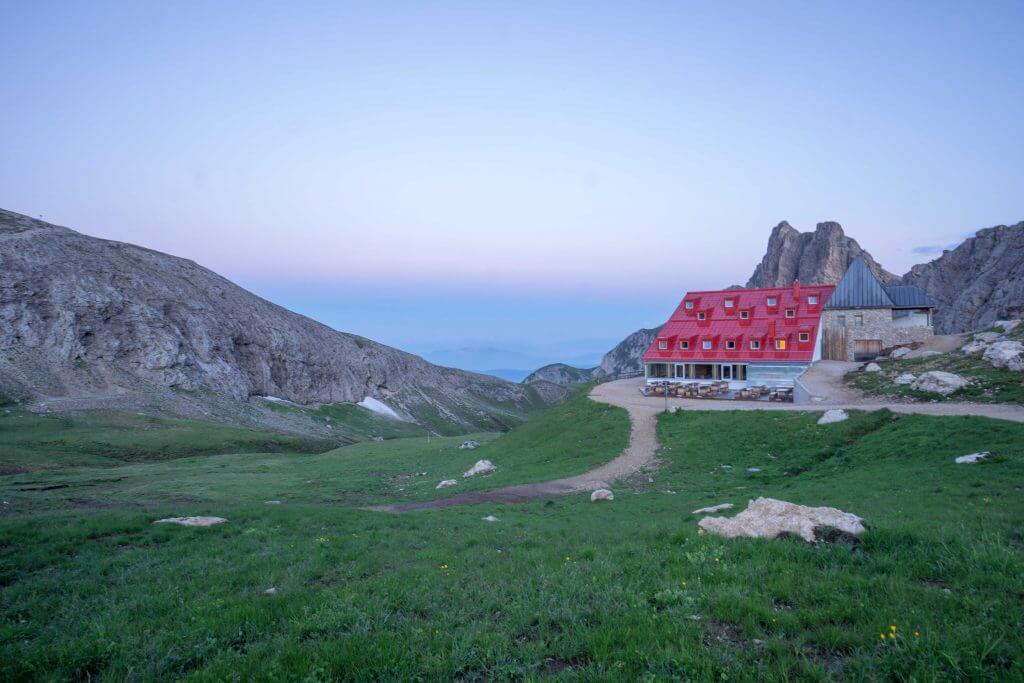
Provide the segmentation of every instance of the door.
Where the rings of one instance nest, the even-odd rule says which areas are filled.
[[[879,356],[881,352],[882,346],[881,340],[855,340],[854,361],[868,361],[873,360]]]
[[[722,380],[732,380],[732,365],[721,365],[721,376]]]
[[[831,360],[844,361],[848,360],[847,355],[847,347],[846,330],[838,327],[829,327],[822,330],[821,351],[822,359],[827,360]]]

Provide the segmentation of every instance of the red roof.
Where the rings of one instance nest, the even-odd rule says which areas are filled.
[[[835,289],[834,285],[803,285],[796,282],[791,287],[688,292],[643,356],[645,362],[669,361],[712,362],[811,362],[814,353],[821,314],[827,300]],[[776,349],[776,340],[784,342],[785,349]],[[710,342],[711,349],[704,349],[704,342]],[[757,342],[759,349],[752,348],[751,341]],[[800,341],[801,334],[806,334],[806,341]],[[774,306],[769,306],[769,299],[774,299]],[[810,303],[812,297],[816,297],[816,303]]]

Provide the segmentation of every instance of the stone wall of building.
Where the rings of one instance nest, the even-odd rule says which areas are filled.
[[[923,341],[934,334],[932,327],[924,325],[910,326],[897,325],[893,322],[891,309],[848,309],[844,310],[827,310],[822,315],[822,330],[837,330],[842,329],[839,323],[840,317],[845,316],[846,347],[846,360],[853,360],[857,340],[880,340],[883,351],[898,346]]]

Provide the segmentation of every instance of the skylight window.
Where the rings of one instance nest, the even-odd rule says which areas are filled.
[[[709,350],[713,348],[713,342],[710,340],[704,340],[702,343],[702,348],[705,350]]]
[[[703,312],[698,312],[697,317],[697,319],[702,321],[707,319],[706,318],[706,313],[702,311]]]
[[[692,301],[686,301],[685,304],[685,308],[691,311],[694,307],[694,302]]]
[[[728,298],[724,300],[724,304],[725,308],[733,308],[735,303],[733,299],[728,299]]]
[[[799,334],[799,341],[802,342],[809,342],[809,333],[803,332]]]
[[[726,343],[726,349],[728,350],[732,350],[736,348],[736,342],[733,340],[727,340]]]
[[[796,313],[795,309],[786,309],[785,313],[785,317],[788,318],[795,318]]]
[[[744,320],[749,319],[750,314],[748,310],[743,310],[741,311],[740,312],[740,318]]]
[[[776,339],[775,342],[775,350],[786,350],[786,339]]]
[[[771,297],[767,297],[767,306],[772,307],[777,306],[778,302],[777,297],[769,296]]]
[[[658,345],[659,350],[667,350],[668,346],[668,344],[667,340],[659,340]]]
[[[817,305],[818,301],[818,297],[815,295],[809,295],[808,298],[808,304],[811,305]]]
[[[751,340],[750,343],[750,348],[753,350],[760,350],[761,346],[761,342],[758,340]]]

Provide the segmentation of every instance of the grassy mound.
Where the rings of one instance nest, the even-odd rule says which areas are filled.
[[[851,385],[869,394],[895,396],[917,400],[936,400],[969,401],[983,403],[1007,403],[1024,405],[1024,373],[994,367],[982,358],[982,353],[965,354],[960,349],[930,357],[879,362],[882,372],[868,373],[861,369],[848,374],[846,378]],[[903,373],[919,374],[935,370],[954,373],[970,380],[970,384],[948,396],[914,390],[908,385],[895,385],[893,379]],[[1005,336],[1009,340],[1024,341],[1024,324]]]
[[[138,467],[153,471],[107,482],[99,504],[74,506],[62,489],[43,489],[20,476],[0,477],[0,498],[11,503],[0,515],[0,680],[39,678],[470,680],[539,678],[744,680],[1021,679],[1024,646],[1019,595],[1024,595],[1024,425],[984,419],[853,413],[847,422],[818,427],[815,414],[751,411],[665,414],[659,422],[662,468],[629,488],[619,484],[613,504],[592,505],[584,495],[526,505],[465,507],[403,515],[376,514],[344,505],[344,492],[380,496],[403,484],[369,484],[376,470],[387,478],[391,460],[418,455],[395,451],[403,441],[362,444],[318,456],[197,458],[110,469],[111,479]],[[857,544],[808,545],[799,541],[729,540],[697,534],[693,509],[717,502],[744,503],[759,495],[839,508],[865,516],[870,528]],[[521,457],[523,477],[561,468],[535,453],[568,453],[601,416],[578,402],[521,427],[472,451],[452,450],[437,463],[456,470],[480,456],[514,469]],[[151,524],[159,516],[215,513],[230,521],[207,530]],[[978,465],[954,465],[953,457],[981,449],[996,454]],[[275,480],[297,497],[278,505],[263,504]],[[51,486],[74,472],[46,473]],[[312,479],[309,468],[333,466]]]

